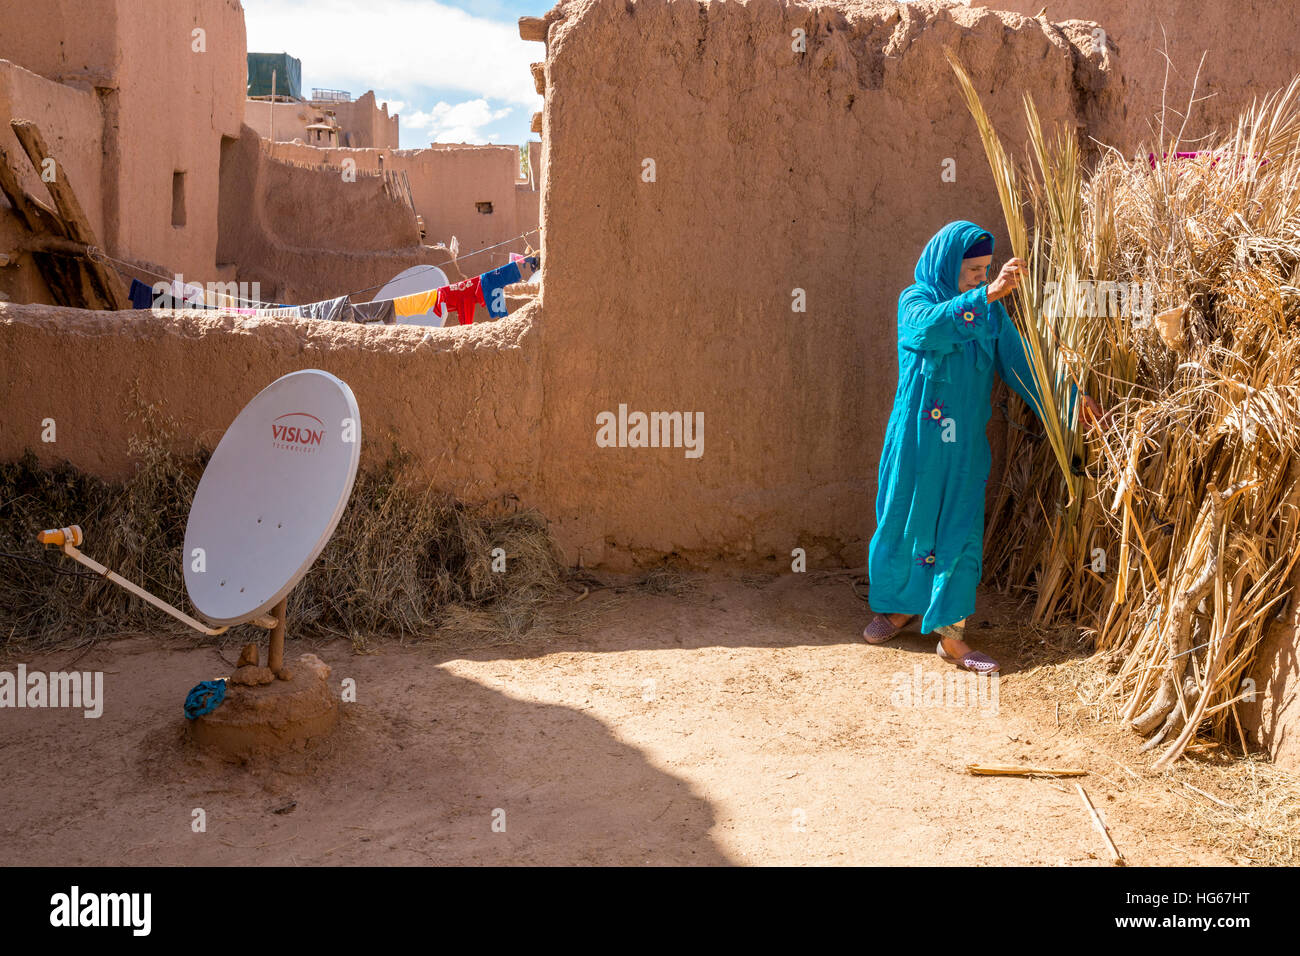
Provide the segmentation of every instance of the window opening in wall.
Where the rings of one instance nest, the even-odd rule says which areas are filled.
[[[172,227],[182,227],[186,225],[185,173],[181,171],[174,171],[172,185]]]
[[[476,208],[479,213],[486,214],[491,214],[493,211],[493,204],[490,202],[476,202]]]

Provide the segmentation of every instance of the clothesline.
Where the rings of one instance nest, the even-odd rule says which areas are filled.
[[[534,233],[539,232],[539,228],[534,228],[520,235],[474,251],[467,254],[464,259],[516,241]],[[434,268],[441,268],[441,266],[457,263],[461,257],[457,257],[435,265],[426,265],[419,267],[422,272]],[[387,283],[380,284],[346,294],[350,296],[355,295],[381,288]],[[410,274],[415,275],[420,273],[413,272]]]
[[[517,241],[540,231],[539,228],[533,228],[519,235],[448,260],[437,264],[428,264],[418,267],[419,271],[413,271],[410,275],[417,275],[442,266],[458,263],[462,259],[483,253]],[[175,276],[165,276],[137,264],[116,258],[95,246],[87,246],[87,255],[93,259],[97,257],[125,266],[134,271],[170,282],[174,282]],[[260,300],[240,299],[221,292],[212,292],[213,295],[232,302],[243,302],[254,307],[254,311],[307,307],[264,302]],[[382,288],[386,283],[381,284],[353,291],[327,301],[335,301],[339,298],[347,298]],[[129,277],[119,267],[117,271],[125,278]],[[375,301],[394,303],[395,299]],[[201,286],[185,286],[201,290]],[[306,305],[315,305],[320,303],[310,303]]]
[[[457,313],[461,324],[472,324],[477,307],[484,306],[492,318],[505,318],[508,314],[505,304],[504,288],[524,280],[519,264],[527,263],[535,272],[540,266],[540,258],[510,253],[510,262],[474,277],[429,290],[366,303],[351,303],[348,295],[303,305],[261,310],[234,310],[275,318],[306,318],[327,321],[380,322],[391,324],[402,318],[441,313],[444,317],[451,312]],[[145,300],[150,290],[141,283],[139,290]],[[142,301],[138,307],[149,308],[149,301]]]
[[[124,279],[128,278],[135,279],[131,276],[118,266],[125,266],[132,271],[144,274],[153,278],[157,278],[176,285],[175,276],[166,276],[138,264],[117,258],[108,254],[97,246],[87,246],[86,250],[87,256],[93,260],[106,261],[117,264],[114,268]],[[213,296],[218,296],[234,302],[243,302],[267,308],[282,308],[281,304],[266,303],[259,300],[239,299],[220,292],[212,292]],[[202,287],[196,284],[183,287],[202,290]],[[205,296],[207,291],[203,289]]]

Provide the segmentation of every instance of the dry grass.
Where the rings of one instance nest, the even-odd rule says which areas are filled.
[[[1013,644],[1017,658],[1034,663],[1016,672],[1013,682],[1003,684],[1003,692],[1033,703],[1029,711],[1038,727],[1038,742],[1050,748],[1055,740],[1069,741],[1087,755],[1085,765],[1104,784],[1103,793],[1131,807],[1176,805],[1188,823],[1210,843],[1241,865],[1295,865],[1300,859],[1300,779],[1254,755],[1239,756],[1218,741],[1202,740],[1189,744],[1182,760],[1159,770],[1133,758],[1132,731],[1123,718],[1119,700],[1104,693],[1113,678],[1113,666],[1104,656],[1091,653],[1091,641],[1073,625],[1043,627],[1021,622],[1001,625]],[[1041,701],[1055,702],[1044,709]]]
[[[700,590],[696,577],[667,566],[607,581],[561,565],[543,515],[520,507],[513,496],[470,504],[434,490],[416,475],[409,458],[395,449],[379,468],[360,471],[345,513],[324,552],[289,598],[288,613],[295,638],[343,637],[364,654],[376,638],[432,644],[450,651],[529,643],[543,637],[574,633],[596,617],[618,607],[629,591],[689,598]],[[126,482],[105,482],[65,465],[42,468],[32,454],[0,466],[0,643],[14,651],[87,646],[101,636],[134,629],[181,640],[205,640],[150,606],[34,541],[39,529],[80,524],[87,535],[86,553],[181,609],[191,610],[184,590],[181,556],[189,505],[210,454],[205,449],[188,456],[172,454],[179,430],[160,406],[146,403],[136,395],[133,402],[143,439],[131,441],[136,470]],[[222,644],[251,639],[262,634],[246,625],[218,639]]]
[[[325,552],[290,597],[288,611],[295,634],[345,636],[361,651],[372,637],[515,641],[541,623],[562,631],[575,612],[544,518],[504,500],[470,505],[433,491],[410,475],[405,461],[394,455],[379,469],[359,474],[347,509]],[[168,633],[178,626],[151,607],[54,553],[43,553],[34,536],[39,529],[79,523],[87,534],[86,552],[180,608],[189,608],[183,586],[181,551],[189,505],[208,454],[178,457],[166,452],[170,433],[155,422],[151,440],[134,448],[138,470],[121,484],[104,482],[67,467],[41,468],[32,455],[0,467],[0,551],[30,559],[0,558],[0,623],[6,643],[30,649],[54,646],[132,628]],[[493,550],[504,550],[505,571],[493,570]]]
[[[1037,588],[1036,623],[1079,622],[1109,668],[1108,679],[1089,688],[1090,700],[1110,709],[1124,725],[1148,738],[1144,749],[1162,748],[1155,767],[1166,768],[1201,738],[1249,747],[1236,710],[1256,649],[1269,623],[1283,614],[1300,545],[1300,166],[1300,79],[1244,113],[1235,131],[1195,159],[1129,160],[1111,151],[1089,172],[1065,137],[1048,149],[1030,101],[1025,99],[1036,168],[1017,176],[963,74],[953,62],[985,141],[1017,254],[1026,246],[1034,283],[1015,303],[1031,347],[1043,351],[1044,377],[1059,405],[1064,382],[1075,381],[1111,411],[1110,426],[1085,438],[1075,421],[1048,414],[1046,444],[1014,429],[1008,436],[1007,471],[986,527],[985,567],[1005,586]],[[1144,290],[1115,309],[1096,283]],[[1036,286],[1049,277],[1065,291],[1051,302]],[[1175,137],[1152,151],[1173,157],[1181,145]],[[1021,211],[1033,210],[1032,244]],[[1086,465],[1073,477],[1062,456]],[[1060,425],[1071,430],[1063,441],[1053,434]]]

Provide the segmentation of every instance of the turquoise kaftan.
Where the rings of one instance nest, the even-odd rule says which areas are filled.
[[[922,634],[962,620],[975,610],[976,587],[981,578],[985,490],[992,457],[986,436],[994,371],[1041,416],[1037,387],[1031,373],[1021,335],[1000,302],[988,303],[985,284],[961,294],[957,287],[964,252],[988,233],[972,222],[950,222],[927,243],[914,272],[915,283],[901,293],[898,310],[899,380],[880,462],[875,531],[869,546],[869,601],[873,612],[922,615]]]

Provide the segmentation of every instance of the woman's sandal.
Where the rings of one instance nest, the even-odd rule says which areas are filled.
[[[894,625],[886,614],[876,614],[863,631],[863,638],[867,643],[875,645],[887,642],[907,627],[912,622],[914,615],[900,625]]]
[[[1000,666],[996,661],[984,654],[973,651],[966,653],[959,658],[948,654],[944,649],[941,639],[936,647],[936,652],[941,659],[955,664],[963,669],[974,673],[991,675],[999,672]]]

